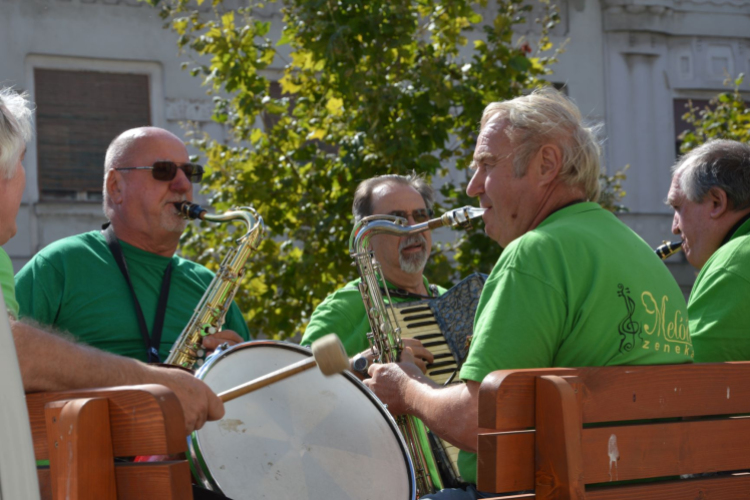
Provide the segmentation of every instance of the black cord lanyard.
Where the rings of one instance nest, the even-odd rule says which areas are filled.
[[[388,289],[388,294],[391,296],[401,298],[425,299],[429,299],[439,296],[438,290],[436,285],[430,284],[428,289],[429,295],[424,295],[411,292],[401,289]],[[380,286],[381,294],[385,295],[386,291],[383,286]]]
[[[130,290],[141,334],[147,350],[148,363],[160,363],[159,349],[162,333],[166,310],[166,306],[169,294],[172,266],[171,260],[164,272],[151,337],[149,335],[144,316],[131,281],[121,246],[110,223],[106,223],[101,231],[114,258],[127,283]]]

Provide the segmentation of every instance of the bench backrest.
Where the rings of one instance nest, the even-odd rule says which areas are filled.
[[[479,425],[483,430],[478,443],[478,488],[484,491],[506,492],[534,490],[536,498],[551,499],[688,498],[744,498],[750,487],[750,476],[739,474],[681,481],[674,476],[750,469],[750,420],[736,416],[750,413],[750,363],[740,363],[501,371],[490,374],[480,386]],[[659,481],[611,488],[607,483],[662,477]],[[716,496],[704,496],[708,487]]]
[[[129,462],[115,462],[115,457],[131,457],[139,455],[172,455],[182,453],[187,449],[183,411],[174,393],[159,385],[138,386],[28,394],[26,398],[34,445],[36,460],[50,460],[50,468],[39,468],[38,475],[42,499],[88,499],[105,500],[146,499],[163,500],[192,499],[192,492],[189,465],[185,459],[170,461],[137,463]]]

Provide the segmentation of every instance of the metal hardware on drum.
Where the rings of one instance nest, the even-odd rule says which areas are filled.
[[[670,242],[664,241],[663,244],[656,248],[655,252],[657,256],[664,260],[675,254],[681,250],[683,242],[682,241]]]
[[[447,212],[438,218],[408,227],[406,219],[390,215],[376,215],[365,217],[355,225],[349,239],[349,251],[357,266],[361,279],[359,286],[371,328],[368,338],[371,348],[380,363],[395,362],[399,360],[403,347],[400,335],[401,330],[393,312],[389,292],[385,287],[386,303],[380,288],[380,282],[386,283],[381,266],[374,258],[372,251],[368,250],[370,238],[378,234],[388,234],[403,237],[446,226],[465,229],[471,226],[471,220],[484,214],[484,209],[467,206]],[[413,416],[400,416],[395,419],[406,442],[415,472],[418,497],[442,489],[442,480],[431,472],[437,470],[436,460],[430,448],[424,449],[420,443],[427,441],[423,424]]]
[[[313,357],[304,359],[298,362],[217,394],[220,399],[225,403],[244,395],[272,384],[314,367],[317,365],[321,373],[327,376],[342,372],[349,368],[349,361],[342,343],[338,336],[334,334],[329,334],[313,342],[312,347]]]
[[[251,254],[255,251],[264,231],[263,219],[251,207],[243,207],[220,214],[212,215],[199,205],[184,201],[174,203],[179,213],[186,219],[200,219],[213,222],[243,221],[247,227],[247,232],[237,240],[237,246],[231,249],[221,263],[220,267],[197,306],[191,319],[174,344],[165,363],[191,369],[196,365],[200,366],[204,362],[205,352],[200,345],[204,336],[216,333],[221,327],[244,275],[244,265]]]

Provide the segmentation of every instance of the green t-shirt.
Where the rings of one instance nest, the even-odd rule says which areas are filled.
[[[18,317],[19,307],[15,297],[14,284],[14,274],[11,260],[7,253],[0,247],[0,287],[1,287],[7,311],[15,317]]]
[[[686,303],[679,287],[666,267],[643,240],[614,216],[595,203],[587,202],[566,207],[550,215],[536,228],[511,243],[502,254],[485,284],[476,313],[473,338],[467,360],[461,369],[461,379],[481,382],[490,372],[501,369],[683,363],[692,361],[693,353],[688,328]],[[463,479],[476,483],[476,454],[461,451],[459,458],[459,466]]]
[[[342,341],[347,353],[351,357],[369,348],[369,343],[366,335],[371,330],[358,284],[362,280],[358,279],[349,283],[326,298],[314,311],[300,343],[304,346],[309,346],[314,341],[321,337],[330,333],[336,333]],[[390,296],[394,303],[417,300],[418,299]],[[446,290],[438,286],[438,295],[444,294]],[[429,290],[430,286],[424,277],[425,288]],[[389,289],[396,289],[392,284],[387,283]]]
[[[750,360],[750,219],[737,229],[728,242],[723,245],[713,254],[700,271],[690,296],[688,308],[690,332],[697,352],[696,361],[703,362],[744,361]]]
[[[94,231],[62,239],[46,247],[21,269],[16,277],[16,292],[20,308],[20,315],[71,333],[82,342],[106,351],[145,361],[146,349],[138,325],[132,298],[126,282],[100,232]],[[213,273],[204,267],[177,256],[170,258],[148,252],[120,241],[131,279],[149,331],[153,324],[164,271],[171,260],[172,266],[170,289],[159,352],[162,360],[166,359],[173,344],[192,316],[193,312],[213,277]],[[232,304],[226,319],[225,328],[234,330],[246,340],[249,336],[248,328],[236,304]]]

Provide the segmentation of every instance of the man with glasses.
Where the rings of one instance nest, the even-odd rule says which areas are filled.
[[[187,222],[177,212],[174,202],[192,201],[192,184],[202,180],[203,167],[190,163],[184,142],[170,132],[156,127],[144,127],[126,131],[113,140],[106,153],[103,193],[103,209],[111,224],[106,229],[77,235],[57,241],[40,251],[16,276],[17,299],[20,305],[20,315],[74,334],[81,341],[103,350],[149,362],[163,362],[213,277],[209,269],[174,255]],[[238,307],[233,304],[226,318],[226,329],[204,339],[204,347],[210,351],[223,342],[233,344],[248,339],[249,333]]]
[[[373,236],[371,242],[375,259],[380,263],[393,303],[435,297],[445,293],[445,289],[429,283],[423,273],[432,246],[431,233],[426,232],[406,237],[382,234]],[[353,205],[353,214],[355,223],[367,216],[375,214],[390,214],[405,218],[410,226],[432,218],[434,191],[421,177],[413,174],[408,176],[394,175],[382,175],[364,181],[356,188]],[[315,309],[300,344],[308,346],[315,340],[329,333],[336,333],[341,339],[349,356],[369,354],[369,345],[366,335],[370,329],[362,298],[357,286],[359,279],[349,283],[329,296]],[[433,355],[416,340],[405,339],[404,343],[414,351],[417,364],[424,370],[426,363],[433,362]]]

